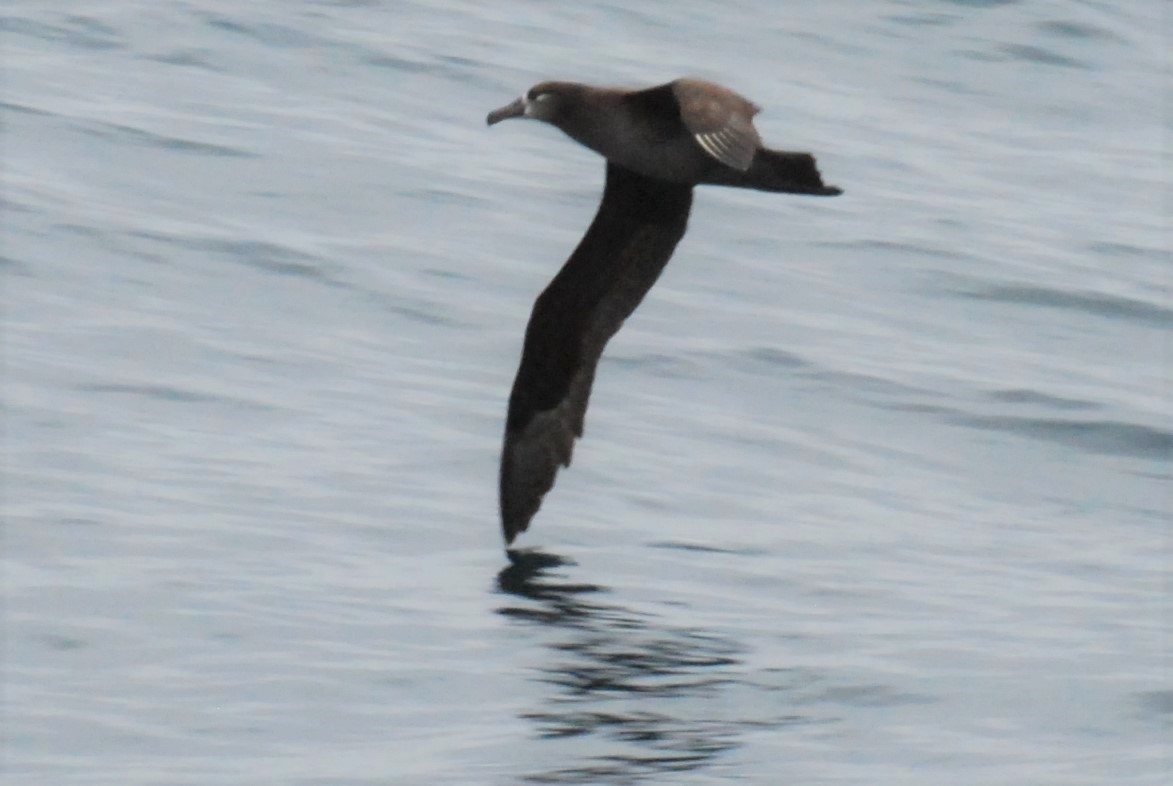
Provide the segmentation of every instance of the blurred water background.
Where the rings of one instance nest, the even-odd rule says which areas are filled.
[[[2,11],[3,530],[3,771],[9,784],[1034,784],[1167,784],[1173,781],[1169,514],[1171,489],[1170,4],[1164,1],[887,0],[876,2],[539,2],[10,0]],[[505,404],[531,303],[585,231],[601,193],[602,161],[538,123],[484,127],[484,113],[547,77],[642,87],[687,74],[720,80],[764,106],[757,125],[770,145],[815,151],[838,200],[699,189],[689,232],[658,285],[603,358],[582,443],[521,545],[542,547],[545,564],[511,567],[502,552],[494,488]]]

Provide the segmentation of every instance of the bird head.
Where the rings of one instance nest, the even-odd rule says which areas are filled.
[[[561,117],[565,114],[568,107],[582,91],[583,86],[574,83],[560,82],[542,82],[529,89],[526,93],[511,103],[489,113],[485,121],[490,126],[507,119],[519,117],[540,120],[557,126]]]

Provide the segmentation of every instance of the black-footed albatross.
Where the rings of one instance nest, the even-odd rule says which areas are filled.
[[[752,122],[760,107],[725,87],[695,79],[682,79],[647,89],[628,91],[564,82],[542,82],[520,98],[486,116],[489,126],[508,118],[527,117],[551,124],[607,159],[605,186],[599,211],[575,251],[536,301],[527,327],[520,364],[510,395],[500,470],[500,510],[506,544],[526,529],[554,482],[559,466],[569,466],[575,439],[581,435],[593,378],[604,347],[651,289],[685,231],[695,185],[706,184],[820,196],[838,196],[840,188],[824,185],[812,154],[765,149]]]

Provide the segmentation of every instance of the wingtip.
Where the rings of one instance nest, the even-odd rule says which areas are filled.
[[[525,515],[524,511],[520,510],[514,495],[510,493],[510,490],[503,486],[501,490],[500,507],[500,517],[503,537],[506,547],[510,546],[518,536],[528,528],[529,521],[533,514]]]
[[[504,514],[502,517],[502,535],[506,548],[510,547],[513,542],[521,530],[510,521]]]
[[[533,514],[526,515],[505,505],[501,512],[502,535],[507,548],[512,545],[518,536],[527,530]]]

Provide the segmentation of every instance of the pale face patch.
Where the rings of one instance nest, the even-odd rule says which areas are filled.
[[[524,112],[525,116],[534,119],[545,121],[549,121],[554,115],[555,97],[552,93],[541,93],[531,98],[527,95],[522,98],[525,108]]]

